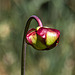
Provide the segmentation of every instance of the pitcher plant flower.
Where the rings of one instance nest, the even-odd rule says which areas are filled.
[[[56,47],[59,42],[60,36],[60,31],[56,29],[54,29],[47,27],[43,27],[41,20],[36,16],[34,15],[32,15],[28,20],[25,27],[23,40],[22,49],[22,61],[21,65],[22,63],[21,68],[21,75],[25,75],[25,64],[26,50],[26,44],[28,44],[35,48],[35,49],[43,51],[45,50],[49,50],[55,47],[55,45]],[[38,25],[38,27],[36,28],[32,28],[29,30],[28,31],[30,23],[32,19],[35,19],[37,21]]]
[[[36,27],[38,28],[34,29],[33,28],[29,30],[26,36],[26,40],[27,44],[28,44],[34,47],[35,49],[40,50],[49,50],[54,47],[59,43],[59,38],[60,34],[59,30],[50,28],[42,27]]]

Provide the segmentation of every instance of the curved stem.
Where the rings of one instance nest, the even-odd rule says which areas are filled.
[[[32,19],[35,19],[40,27],[43,27],[41,20],[36,16],[34,15],[30,17],[27,22],[24,30],[23,42],[22,45],[22,54],[21,67],[21,75],[25,75],[25,66],[26,54],[26,35],[29,28],[30,23]]]

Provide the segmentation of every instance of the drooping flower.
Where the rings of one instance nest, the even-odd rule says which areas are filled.
[[[60,31],[59,30],[46,27],[38,27],[35,29],[33,28],[28,31],[26,37],[26,42],[34,47],[35,49],[40,50],[48,50],[54,48],[59,42],[60,35]]]

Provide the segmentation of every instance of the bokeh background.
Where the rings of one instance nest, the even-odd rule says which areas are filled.
[[[42,21],[44,26],[46,26],[60,30],[61,34],[60,38],[60,42],[59,45],[51,50],[47,51],[38,51],[36,50],[32,47],[28,45],[27,44],[26,62],[26,75],[75,75],[75,0],[0,0],[0,75],[21,75],[21,60],[22,42],[23,38],[24,28],[26,24],[26,22],[31,15],[37,15]],[[35,29],[38,25],[34,19],[31,23],[30,28],[34,27]]]

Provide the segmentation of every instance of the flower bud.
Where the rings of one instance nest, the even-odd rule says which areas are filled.
[[[56,46],[59,42],[60,35],[60,31],[59,30],[46,27],[36,27],[38,28],[34,29],[33,28],[29,30],[26,36],[26,42],[31,45],[35,48],[39,50],[48,50]]]

